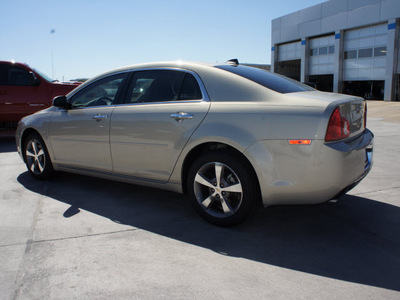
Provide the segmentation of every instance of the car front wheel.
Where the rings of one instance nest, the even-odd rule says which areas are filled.
[[[50,177],[54,172],[53,168],[47,149],[43,140],[39,134],[35,133],[31,133],[26,140],[24,146],[24,150],[25,162],[29,172],[32,176],[38,179],[46,179]]]
[[[194,162],[189,171],[188,178],[188,191],[193,205],[195,209],[203,218],[212,223],[221,226],[232,226],[241,222],[248,216],[255,206],[258,193],[253,174],[246,165],[238,158],[228,152],[220,151],[214,151],[206,154],[200,157]]]

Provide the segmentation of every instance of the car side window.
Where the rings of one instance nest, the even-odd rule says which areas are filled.
[[[139,103],[158,102],[162,102],[178,100],[182,83],[185,73],[180,71],[164,70],[150,70],[148,71],[139,71],[134,73],[127,98],[127,103]]]
[[[0,63],[0,86],[35,86],[35,77],[33,73],[27,70],[14,65],[9,63]]]
[[[139,103],[160,102],[164,102],[182,100],[198,100],[202,99],[201,91],[197,81],[193,75],[184,71],[168,70],[150,70],[146,71],[141,71],[135,72],[131,82],[127,96],[127,100],[126,103]]]
[[[202,96],[200,88],[197,81],[193,75],[188,73],[186,73],[183,81],[179,97],[179,100],[198,100],[202,99]]]
[[[9,70],[9,81],[11,86],[32,86],[33,84],[33,78],[31,74],[27,71],[22,69],[17,68],[13,68]]]
[[[111,105],[115,102],[118,91],[121,89],[123,81],[126,75],[125,73],[111,76],[101,79],[95,82],[84,88],[75,95],[70,99],[71,107],[74,108],[90,107],[95,106],[104,106]]]
[[[1,63],[0,66],[0,84],[1,86],[5,86],[9,85],[8,74],[9,66],[7,64]]]

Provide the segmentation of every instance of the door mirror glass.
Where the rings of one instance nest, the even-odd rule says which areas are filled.
[[[63,96],[58,96],[53,99],[53,106],[60,108],[67,109],[68,109],[70,105],[69,104],[67,100],[66,96],[62,95]]]

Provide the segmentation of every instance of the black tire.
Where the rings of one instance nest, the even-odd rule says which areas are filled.
[[[192,204],[194,208],[203,218],[209,222],[219,226],[232,226],[240,223],[246,219],[256,206],[259,193],[253,173],[239,158],[226,151],[214,151],[205,154],[194,161],[188,173],[187,189]]]
[[[42,179],[47,179],[54,175],[54,171],[48,151],[45,144],[43,140],[39,134],[35,132],[30,134],[25,141],[23,147],[23,152],[25,163],[27,167],[29,172],[34,178],[44,180]]]

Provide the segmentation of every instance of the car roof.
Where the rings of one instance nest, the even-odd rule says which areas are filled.
[[[210,69],[213,68],[213,64],[199,63],[195,62],[181,61],[177,60],[179,61],[165,61],[145,63],[135,64],[122,67],[114,69],[102,74],[102,75],[119,72],[137,70],[143,69],[166,68],[171,68],[184,69],[194,71],[198,69],[199,68],[209,67]]]
[[[0,61],[1,64],[5,64],[16,65],[20,66],[29,67],[29,65],[25,63],[23,63],[12,61]]]
[[[265,99],[267,95],[276,94],[276,92],[269,90],[262,86],[245,78],[224,70],[218,68],[212,64],[183,61],[163,61],[161,62],[155,62],[130,65],[114,69],[99,75],[85,82],[77,91],[84,87],[101,78],[109,76],[116,73],[136,71],[150,69],[177,69],[190,71],[196,73],[201,79],[207,91],[209,98],[213,101],[242,101],[246,99],[250,101],[256,101]]]

